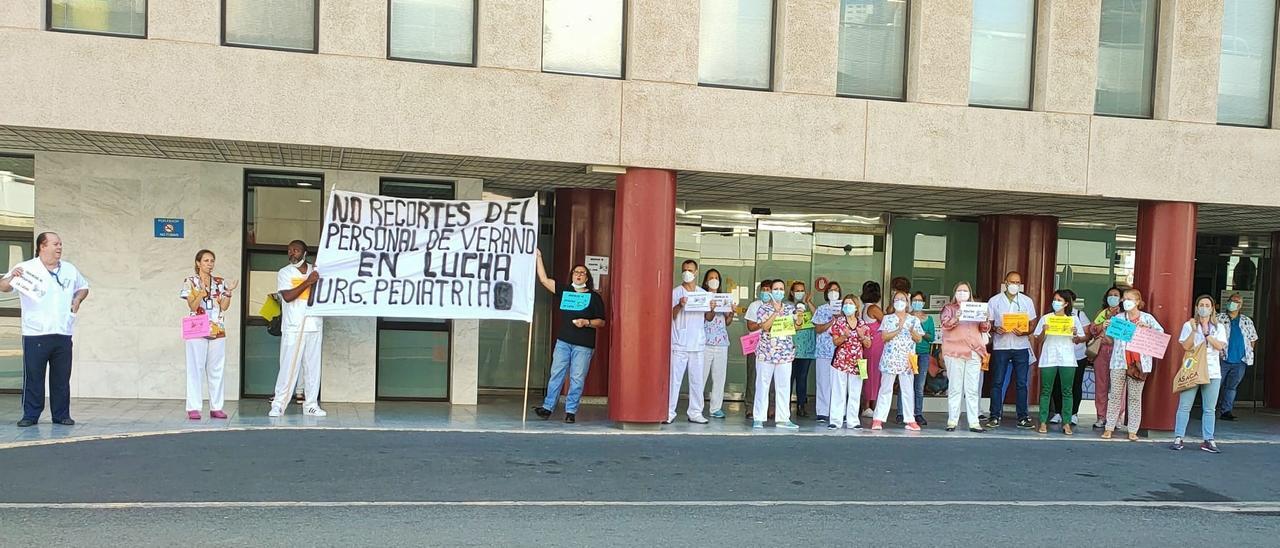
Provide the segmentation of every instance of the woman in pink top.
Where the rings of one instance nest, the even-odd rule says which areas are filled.
[[[948,379],[948,417],[946,432],[954,431],[958,425],[962,400],[971,432],[983,432],[978,412],[983,361],[987,358],[986,340],[990,325],[990,321],[960,321],[962,304],[971,300],[972,294],[970,285],[966,282],[960,282],[955,287],[953,300],[944,307],[940,315],[943,332],[941,350]]]
[[[860,298],[863,308],[860,320],[867,328],[869,333],[879,333],[880,323],[884,316],[883,310],[879,304],[882,298],[880,283],[872,281],[866,281],[863,286]],[[865,350],[864,354],[868,362],[868,378],[862,382],[864,386],[879,387],[880,383],[880,374],[879,363],[883,352],[884,342],[880,336],[873,336],[871,346]],[[864,390],[862,396],[865,403],[863,416],[871,417],[878,395],[877,390]]]

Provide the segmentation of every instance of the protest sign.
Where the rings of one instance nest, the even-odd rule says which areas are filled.
[[[968,301],[960,304],[960,310],[959,321],[982,322],[988,320],[989,308],[988,303]]]
[[[733,312],[733,307],[736,300],[733,294],[727,293],[720,293],[712,295],[711,300],[712,310],[717,313],[724,313]]]
[[[1002,322],[1001,327],[1007,331],[1011,332],[1016,331],[1024,333],[1029,332],[1029,317],[1028,313],[1019,312],[1015,313],[1005,313],[1002,318]]]
[[[1126,345],[1126,350],[1157,359],[1162,359],[1164,356],[1171,338],[1170,334],[1160,332],[1154,329],[1142,327],[1137,329],[1133,334],[1132,338]]]
[[[761,337],[761,331],[753,331],[741,337],[740,340],[742,351],[744,356],[754,354],[757,348]]]
[[[560,306],[560,310],[569,311],[580,311],[584,310],[589,306],[591,299],[591,293],[585,292],[566,291],[563,294]]]
[[[538,237],[538,205],[534,199],[495,201],[457,201],[403,198],[334,191],[328,199],[316,266],[321,277],[308,298],[308,316],[366,316],[455,319],[507,319],[531,321],[534,307],[535,253]]]
[[[778,337],[793,336],[796,334],[795,317],[792,315],[781,316],[775,317],[771,325],[770,334],[771,337]]]
[[[1052,315],[1046,317],[1045,333],[1049,335],[1074,336],[1075,332],[1074,318],[1071,316],[1064,316]]]
[[[712,294],[708,292],[699,292],[686,293],[685,300],[684,310],[690,312],[707,312],[711,311],[711,298]]]
[[[1106,336],[1118,341],[1128,342],[1133,338],[1137,325],[1122,316],[1117,316],[1110,319],[1110,324],[1106,331]]]
[[[13,288],[23,295],[36,302],[40,302],[48,291],[44,282],[39,276],[32,272],[24,270],[21,275],[14,276],[10,279],[10,283]]]

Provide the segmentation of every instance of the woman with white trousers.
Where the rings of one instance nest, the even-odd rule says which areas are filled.
[[[863,381],[868,365],[864,352],[872,345],[871,333],[867,326],[860,321],[861,301],[857,296],[849,295],[844,298],[839,313],[830,323],[829,333],[834,347],[830,385],[830,413],[828,429],[835,430],[843,426],[853,429],[862,429],[859,411]]]
[[[914,409],[914,376],[919,373],[910,362],[915,356],[916,344],[925,337],[919,319],[907,312],[910,294],[903,291],[896,291],[893,295],[893,313],[883,317],[880,329],[881,336],[885,343],[879,367],[882,374],[873,419],[872,430],[882,430],[884,421],[888,418],[893,399],[894,383],[897,380],[902,396],[902,405],[904,409]],[[913,416],[904,413],[905,429],[909,431],[919,431],[920,427]]]
[[[712,379],[710,402],[710,418],[724,419],[726,416],[722,409],[724,400],[728,353],[730,342],[726,327],[732,324],[734,317],[733,311],[718,313],[713,310],[707,312],[704,325],[706,344],[704,351],[703,384],[705,387],[708,376]],[[706,292],[728,294],[719,290],[722,286],[721,276],[717,269],[709,269],[704,275],[702,286]]]
[[[939,315],[943,332],[941,351],[948,379],[948,416],[946,431],[951,432],[958,426],[962,405],[965,410],[970,432],[985,432],[980,419],[979,406],[983,359],[987,356],[986,339],[985,335],[990,329],[990,321],[961,321],[961,305],[971,300],[972,291],[968,282],[960,282],[955,287],[952,301],[945,306]]]
[[[195,256],[194,275],[185,279],[180,296],[186,303],[190,316],[208,315],[211,333],[206,337],[186,340],[187,386],[186,408],[189,420],[200,420],[203,403],[203,385],[207,382],[209,388],[210,416],[215,419],[226,419],[228,415],[223,411],[224,399],[223,379],[225,364],[225,333],[224,317],[231,304],[232,292],[237,286],[235,281],[227,282],[222,278],[213,275],[216,258],[212,251],[203,248]]]
[[[761,335],[756,351],[756,377],[753,428],[763,428],[765,416],[762,411],[767,409],[770,382],[773,386],[775,397],[775,428],[799,429],[790,419],[790,384],[792,363],[795,357],[795,348],[791,335],[773,332],[774,326],[784,322],[791,322],[790,333],[800,326],[801,318],[792,304],[785,301],[784,284],[783,280],[772,280],[768,300],[758,309],[755,317],[750,319],[759,325]]]
[[[832,389],[830,382],[834,377],[832,362],[835,350],[830,329],[834,324],[834,320],[840,316],[842,307],[841,288],[838,282],[829,281],[826,287],[827,304],[816,308],[812,321],[816,334],[815,368],[816,382],[816,422],[824,422],[829,420]]]

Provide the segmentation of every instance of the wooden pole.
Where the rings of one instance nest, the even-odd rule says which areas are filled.
[[[529,387],[530,381],[531,359],[533,328],[533,323],[531,320],[529,323],[527,350],[526,357],[526,364],[524,388],[524,399],[522,407],[522,428],[527,420],[527,413],[529,409]]]

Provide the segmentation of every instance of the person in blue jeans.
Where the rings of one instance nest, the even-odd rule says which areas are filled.
[[[910,313],[920,321],[925,334],[921,341],[917,343],[915,351],[917,355],[918,369],[914,381],[914,391],[913,412],[916,423],[925,427],[927,423],[923,415],[924,388],[927,380],[935,332],[935,325],[932,317],[925,313],[926,301],[927,297],[923,292],[917,291],[911,296]],[[898,394],[898,413],[896,417],[899,423],[903,423],[902,395]]]
[[[549,291],[555,294],[554,303],[557,309],[556,343],[553,351],[551,372],[543,404],[533,411],[544,420],[552,416],[567,373],[569,377],[569,390],[566,397],[564,422],[574,424],[596,340],[596,329],[605,326],[605,311],[602,297],[593,289],[593,280],[590,272],[585,265],[576,265],[571,268],[571,284],[558,284],[548,276],[539,250],[537,257],[537,272],[540,283]]]
[[[1227,312],[1219,315],[1217,321],[1229,328],[1227,348],[1221,353],[1223,379],[1218,407],[1221,414],[1219,418],[1226,421],[1233,421],[1237,418],[1232,412],[1237,394],[1237,389],[1245,374],[1246,368],[1254,363],[1254,346],[1259,338],[1253,320],[1241,313],[1244,298],[1238,293],[1233,293],[1226,304]]]
[[[1029,392],[1028,387],[1031,359],[1030,326],[1039,319],[1034,302],[1023,292],[1022,277],[1016,270],[1006,274],[1003,291],[989,300],[989,317],[992,322],[994,336],[991,363],[993,378],[988,428],[998,428],[1003,414],[1003,395],[1007,386],[1006,373],[1011,368],[1016,381],[1016,394],[1017,426],[1021,428],[1032,428],[1036,426],[1029,416]],[[1026,325],[1019,321],[1017,326],[1005,324],[1005,320],[1016,316],[1026,319]]]

